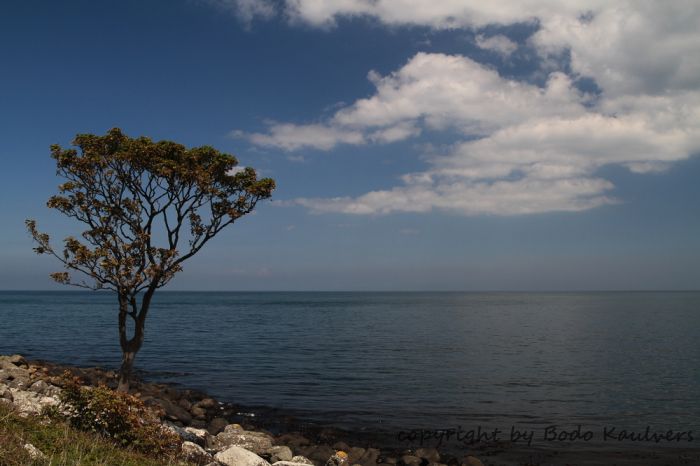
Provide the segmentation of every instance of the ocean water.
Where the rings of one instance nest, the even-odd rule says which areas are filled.
[[[700,435],[700,292],[528,293],[257,293],[161,292],[156,295],[147,322],[145,343],[135,362],[149,380],[162,380],[204,390],[221,399],[245,405],[281,408],[303,418],[352,430],[390,432],[458,428],[540,429],[554,424],[561,430],[581,426],[597,431],[603,427],[681,431],[694,430]],[[116,299],[109,293],[71,292],[0,292],[0,354],[21,353],[25,356],[78,365],[119,366]]]

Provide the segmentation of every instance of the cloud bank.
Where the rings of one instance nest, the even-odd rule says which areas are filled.
[[[517,44],[504,35],[476,35],[476,45],[507,57],[521,45],[533,47],[550,70],[543,86],[507,79],[492,68],[461,55],[418,53],[399,69],[384,77],[370,70],[367,78],[376,86],[373,94],[338,110],[330,118],[311,124],[271,122],[263,133],[236,133],[257,145],[292,151],[311,148],[328,152],[338,145],[389,144],[434,132],[451,131],[462,137],[447,150],[429,157],[427,170],[403,175],[401,185],[351,198],[298,199],[294,202],[319,213],[382,214],[393,212],[426,212],[437,209],[469,215],[480,214],[505,215],[584,210],[615,202],[609,193],[615,186],[598,174],[603,166],[618,165],[637,173],[657,172],[700,151],[700,22],[700,5],[691,1],[560,1],[528,0],[523,2],[446,0],[432,4],[410,0],[286,0],[282,13],[291,21],[332,29],[340,17],[369,16],[391,26],[425,26],[438,29],[467,28],[477,31],[487,25],[538,24],[538,28],[526,44]],[[580,91],[575,81],[583,77],[594,81],[601,92],[593,95]],[[551,67],[562,55],[570,57],[569,66]]]

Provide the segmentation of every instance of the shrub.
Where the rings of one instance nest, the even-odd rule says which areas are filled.
[[[179,437],[161,425],[158,413],[145,405],[139,398],[129,394],[115,391],[103,385],[92,387],[82,385],[80,379],[72,376],[67,371],[64,375],[63,389],[60,395],[60,409],[64,417],[72,427],[84,431],[93,432],[111,439],[124,446],[129,446],[139,451],[154,455],[175,453],[179,447]]]

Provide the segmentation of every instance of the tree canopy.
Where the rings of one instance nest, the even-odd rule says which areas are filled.
[[[57,250],[51,244],[49,235],[38,230],[34,220],[26,220],[29,232],[37,244],[35,252],[53,256],[63,263],[65,270],[50,275],[57,282],[95,290],[106,289],[115,291],[118,297],[120,343],[124,354],[121,372],[120,388],[128,390],[130,372],[134,357],[143,342],[144,324],[154,292],[168,283],[182,268],[182,264],[225,228],[252,211],[260,200],[268,199],[275,187],[274,181],[268,178],[258,179],[253,168],[239,168],[237,158],[208,146],[189,148],[171,141],[153,141],[146,137],[130,138],[116,128],[103,135],[79,134],[73,142],[75,148],[64,149],[58,145],[51,146],[51,155],[56,161],[58,175],[67,181],[59,186],[59,193],[49,199],[47,206],[83,223],[86,228],[79,237],[70,236],[63,240],[63,247]],[[133,338],[128,337],[126,327],[127,315],[135,322]]]

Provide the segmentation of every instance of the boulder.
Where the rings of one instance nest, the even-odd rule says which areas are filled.
[[[10,388],[4,385],[0,385],[0,399],[7,400],[8,402],[12,402],[13,400],[13,396],[12,392]]]
[[[267,434],[259,432],[245,430],[237,424],[227,425],[224,431],[209,439],[210,443],[209,446],[214,449],[221,450],[231,446],[236,446],[244,448],[258,455],[263,453],[267,450],[272,447],[272,437]]]
[[[200,446],[194,443],[188,441],[184,441],[181,447],[181,453],[183,457],[188,461],[199,465],[203,465],[212,462],[214,458]]]
[[[299,456],[295,456],[289,461],[292,463],[299,464],[314,465],[313,461],[303,456],[297,455]]]
[[[358,463],[360,458],[364,455],[366,451],[364,448],[358,447],[352,447],[348,449],[350,450],[346,450],[348,454],[348,458],[349,462],[353,464]]]
[[[280,461],[276,462],[271,466],[313,466],[313,462],[303,457],[297,457],[309,462],[302,462],[284,461]]]
[[[430,463],[440,463],[440,455],[436,448],[420,448],[415,451],[415,456],[422,458],[426,460]]]
[[[196,418],[201,419],[205,419],[206,417],[206,413],[207,413],[205,409],[198,406],[193,406],[190,410],[191,414]]]
[[[401,464],[405,465],[406,466],[420,466],[423,462],[423,460],[419,457],[411,455],[405,455],[401,457]]]
[[[205,409],[212,409],[218,407],[218,404],[214,399],[210,398],[205,398],[200,401],[196,403],[195,402],[195,406]]]
[[[258,455],[239,446],[231,446],[213,456],[215,460],[227,466],[270,466],[270,464]]]
[[[362,456],[357,462],[358,463],[364,466],[372,466],[377,464],[377,460],[380,455],[380,450],[373,448],[368,448]]]
[[[23,356],[16,354],[15,355],[11,355],[6,357],[7,361],[12,364],[19,367],[24,367],[24,368],[28,367],[28,366],[27,362]]]
[[[151,401],[155,404],[159,405],[165,412],[167,418],[174,421],[179,421],[186,425],[190,425],[192,418],[189,412],[181,407],[173,403],[170,400],[164,399],[155,398]]]
[[[289,447],[285,446],[273,446],[265,451],[265,456],[269,457],[269,462],[274,463],[281,461],[291,461],[293,455],[292,451]]]
[[[46,394],[49,388],[49,386],[46,382],[42,380],[39,380],[35,382],[29,387],[29,391],[31,391],[40,394]]]
[[[336,452],[333,448],[327,445],[319,445],[315,447],[305,455],[310,459],[316,463],[325,464]]]
[[[44,461],[47,459],[46,455],[33,445],[30,443],[26,443],[22,446],[28,453],[31,459],[39,461]]]
[[[276,439],[276,443],[290,446],[293,450],[303,446],[311,445],[309,439],[298,433],[289,433],[278,436]]]
[[[212,435],[216,435],[224,430],[229,423],[226,419],[219,417],[212,419],[207,430]]]
[[[185,427],[184,430],[187,433],[194,436],[197,440],[193,442],[202,447],[206,445],[206,441],[209,434],[206,430],[192,427]]]
[[[477,458],[473,456],[466,456],[464,464],[468,466],[484,466],[482,462]]]

